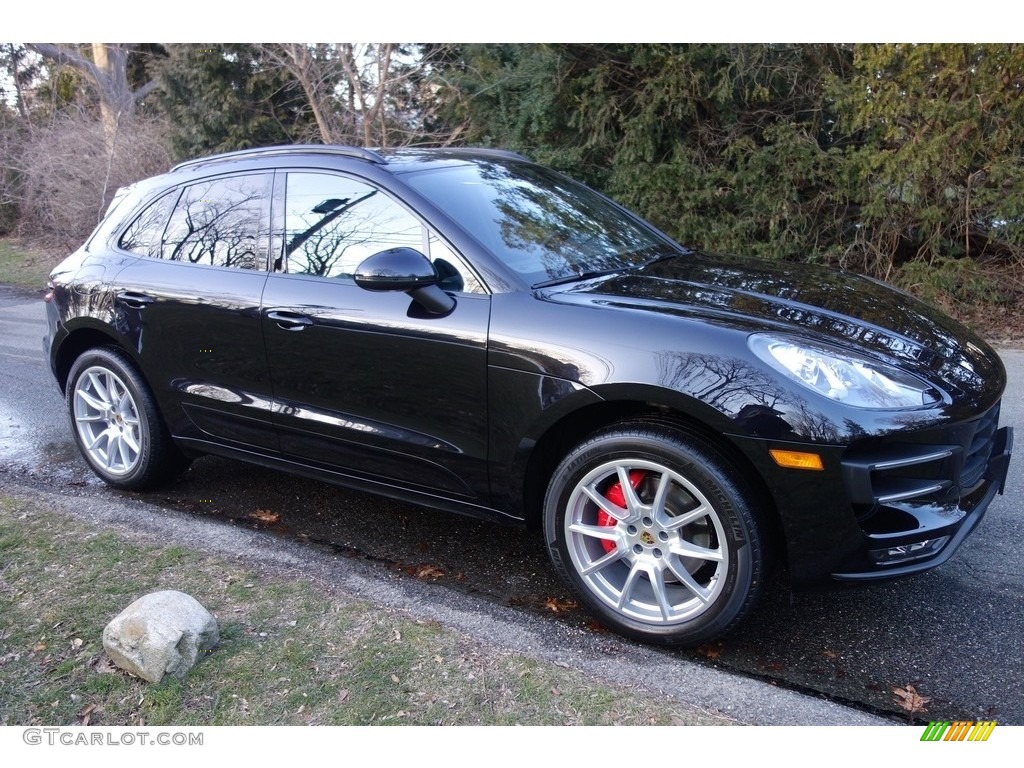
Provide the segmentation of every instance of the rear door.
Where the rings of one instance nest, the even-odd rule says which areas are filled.
[[[271,420],[272,393],[267,368],[259,306],[268,268],[270,207],[273,173],[224,175],[170,191],[143,211],[120,237],[119,248],[140,256],[116,277],[115,301],[118,321],[133,338],[133,345],[171,429],[176,436],[276,451],[277,439]]]

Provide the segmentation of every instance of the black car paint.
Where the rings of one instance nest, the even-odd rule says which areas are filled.
[[[146,373],[172,435],[188,450],[231,456],[428,505],[496,519],[535,520],[537,469],[551,469],[549,451],[618,415],[663,416],[719,442],[752,477],[767,509],[779,520],[793,583],[806,586],[837,576],[875,578],[923,570],[949,557],[999,489],[999,451],[1009,455],[1009,432],[998,445],[986,487],[962,509],[956,487],[917,508],[933,524],[928,535],[954,534],[954,541],[936,556],[898,568],[877,566],[865,553],[879,541],[900,543],[923,534],[869,536],[844,492],[844,462],[851,453],[888,449],[889,444],[954,445],[966,451],[980,416],[997,408],[1006,377],[997,355],[982,340],[911,297],[850,273],[688,252],[625,273],[531,289],[428,200],[402,182],[402,176],[472,159],[454,152],[403,154],[392,169],[353,161],[343,171],[384,188],[415,211],[464,255],[491,293],[456,296],[456,309],[443,316],[430,315],[403,293],[376,293],[302,276],[165,262],[107,249],[110,231],[103,230],[52,274],[56,299],[48,305],[48,355],[62,387],[75,350],[102,337],[126,350]],[[750,350],[748,337],[768,330],[852,349],[909,370],[943,389],[936,406],[886,411],[851,408],[815,394],[773,371]],[[821,454],[824,473],[779,468],[769,457],[768,448],[793,446]],[[331,158],[286,156],[244,161],[245,170],[339,169]],[[201,164],[170,174],[182,183],[212,173]],[[228,160],[216,172],[234,170]],[[143,194],[135,210],[153,198]]]

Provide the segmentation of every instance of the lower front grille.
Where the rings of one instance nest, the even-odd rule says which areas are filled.
[[[975,431],[969,447],[964,455],[963,464],[960,475],[960,486],[968,493],[984,479],[986,469],[991,458],[998,426],[999,404],[992,409],[977,422]]]
[[[989,471],[1000,432],[998,428],[999,408],[998,403],[978,419],[950,426],[944,430],[921,434],[922,439],[932,438],[926,443],[899,442],[863,444],[850,449],[842,459],[843,474],[859,522],[867,535],[910,533],[921,524],[915,509],[921,507],[944,508],[952,518],[960,517],[961,501],[970,498],[992,475]]]

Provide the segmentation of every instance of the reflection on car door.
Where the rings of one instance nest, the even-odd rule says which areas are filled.
[[[458,293],[455,310],[443,317],[429,315],[402,292],[371,293],[356,286],[351,276],[363,258],[386,248],[409,246],[426,253],[429,246],[428,229],[388,195],[362,182],[331,174],[292,174],[288,177],[278,269],[268,280],[263,299],[263,319],[282,452],[365,481],[427,492],[438,490],[462,495],[470,502],[487,494],[486,345],[490,300],[486,293]]]

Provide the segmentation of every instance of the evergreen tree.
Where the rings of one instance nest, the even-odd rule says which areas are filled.
[[[901,267],[906,283],[915,285],[932,273],[932,283],[941,282],[950,292],[976,271],[971,264],[1021,262],[1024,251],[1024,45],[857,45],[852,76],[832,84],[842,128],[858,139],[844,156],[849,199],[855,202],[858,227],[847,247],[855,269],[893,277]]]
[[[168,115],[172,126],[171,141],[176,155],[183,158],[247,148],[307,140],[311,132],[312,122],[298,86],[284,77],[280,70],[267,64],[257,46],[246,44],[183,44],[168,46],[169,54],[160,71],[161,88],[156,99],[160,109]]]

